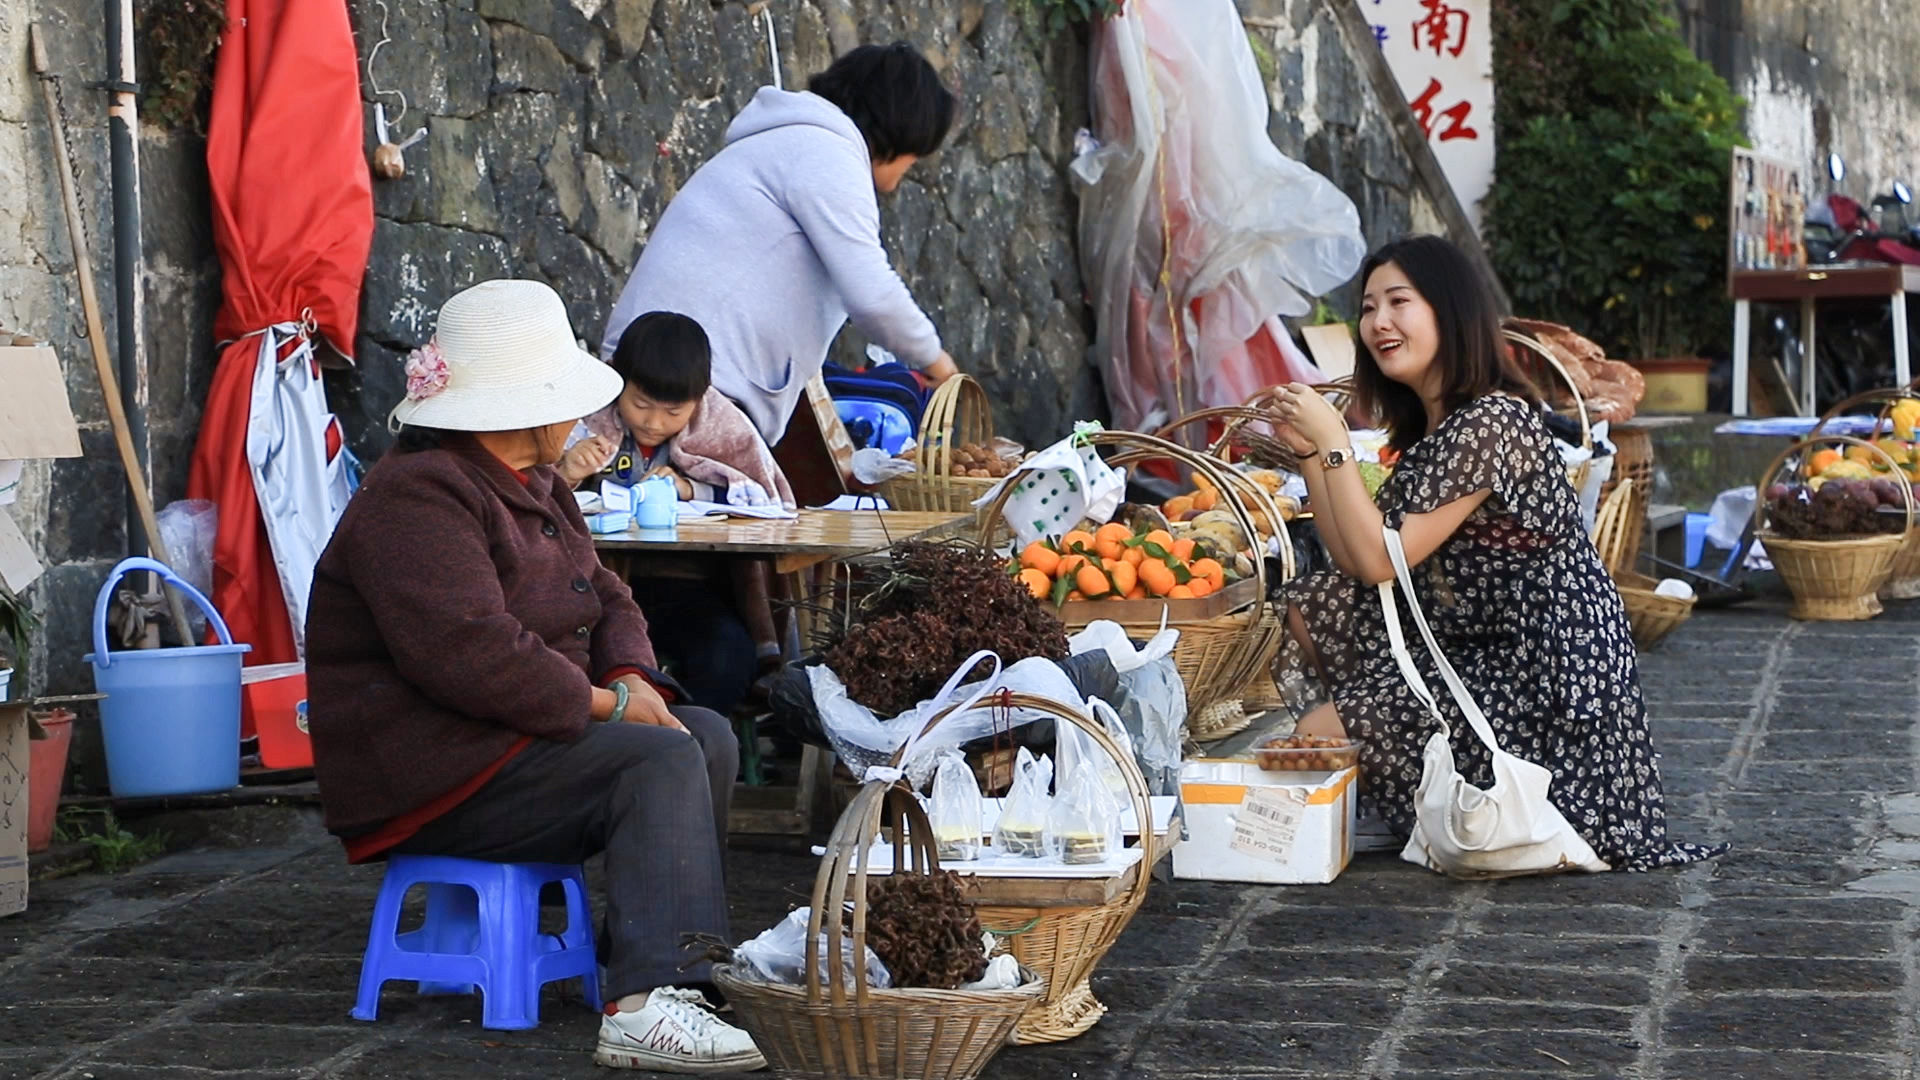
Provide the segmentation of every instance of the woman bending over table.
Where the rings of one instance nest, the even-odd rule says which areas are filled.
[[[546,284],[492,280],[455,295],[441,308],[435,341],[409,358],[407,397],[391,414],[401,443],[371,470],[318,563],[309,614],[307,658],[315,767],[327,825],[357,863],[400,853],[521,862],[572,863],[606,852],[606,998],[595,1060],[602,1065],[682,1073],[759,1068],[765,1063],[749,1037],[708,1012],[702,992],[708,966],[679,944],[683,932],[728,936],[721,860],[738,748],[725,720],[708,710],[673,705],[679,689],[657,670],[646,623],[625,585],[601,566],[569,485],[552,469],[576,420],[610,403],[623,389],[619,374],[578,349],[561,300]]]
[[[1278,399],[1284,434],[1301,457],[1319,532],[1336,567],[1283,587],[1288,625],[1332,699],[1300,720],[1299,733],[1360,738],[1366,796],[1397,835],[1409,836],[1431,719],[1405,682],[1390,651],[1376,585],[1396,579],[1382,527],[1399,530],[1420,602],[1442,649],[1487,715],[1505,750],[1553,771],[1553,801],[1613,869],[1643,870],[1711,857],[1725,848],[1671,842],[1626,612],[1581,522],[1576,494],[1542,418],[1538,396],[1501,342],[1492,295],[1470,261],[1447,240],[1423,235],[1389,244],[1365,262],[1355,389],[1359,408],[1381,419],[1402,458],[1375,500],[1353,465],[1350,436],[1340,413],[1308,386],[1293,384]],[[1441,695],[1459,771],[1469,782],[1487,786],[1492,763],[1449,695]],[[1415,661],[1431,686],[1444,685],[1430,656],[1414,647]]]

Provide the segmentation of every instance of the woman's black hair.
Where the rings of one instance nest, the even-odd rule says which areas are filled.
[[[683,314],[655,310],[637,317],[623,332],[611,358],[612,368],[650,400],[668,406],[698,401],[711,385],[711,349],[708,336],[699,322]]]
[[[955,97],[941,81],[934,67],[911,45],[902,41],[887,46],[867,45],[853,49],[808,81],[808,90],[836,105],[853,120],[865,138],[874,162],[886,162],[906,153],[923,158],[938,150],[949,132],[956,108]]]
[[[449,438],[456,433],[445,430],[408,424],[401,427],[395,438],[393,452],[402,454],[441,449]]]
[[[1447,412],[1490,393],[1505,392],[1537,404],[1540,396],[1503,342],[1496,301],[1481,272],[1456,245],[1439,236],[1421,235],[1393,241],[1368,256],[1359,275],[1363,290],[1375,270],[1390,264],[1399,268],[1434,312],[1439,342],[1434,361],[1442,373],[1441,397]],[[1427,411],[1417,391],[1384,375],[1368,348],[1358,348],[1354,377],[1356,406],[1364,413],[1376,417],[1389,432],[1391,446],[1403,452],[1427,434]]]

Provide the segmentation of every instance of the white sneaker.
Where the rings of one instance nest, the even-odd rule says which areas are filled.
[[[708,1009],[703,996],[698,990],[664,987],[652,990],[646,1005],[637,1011],[609,1013],[603,1017],[594,1060],[598,1066],[676,1073],[709,1073],[758,1070],[767,1064],[747,1033],[716,1018]]]

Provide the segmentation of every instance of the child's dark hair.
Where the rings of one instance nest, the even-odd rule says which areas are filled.
[[[1434,362],[1442,372],[1441,395],[1448,411],[1489,394],[1501,391],[1538,404],[1538,391],[1514,360],[1502,337],[1496,301],[1482,274],[1458,247],[1442,237],[1423,235],[1393,241],[1368,256],[1359,274],[1363,291],[1374,271],[1389,264],[1397,266],[1434,312],[1439,342]],[[1388,378],[1365,347],[1358,350],[1354,375],[1356,404],[1363,413],[1377,417],[1389,433],[1391,446],[1403,452],[1427,434],[1427,412],[1416,390]]]
[[[832,102],[852,119],[865,138],[874,162],[886,162],[905,153],[924,158],[938,150],[948,134],[955,112],[955,99],[931,64],[909,43],[900,41],[888,46],[868,45],[855,48],[809,80],[808,90]]]
[[[654,402],[670,405],[696,401],[705,395],[711,381],[711,348],[707,334],[697,321],[679,313],[656,311],[640,315],[623,332],[611,358],[611,366],[628,383]]]

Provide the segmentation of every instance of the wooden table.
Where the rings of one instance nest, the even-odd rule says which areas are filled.
[[[624,575],[627,561],[654,554],[701,554],[770,560],[777,574],[790,576],[794,598],[806,596],[808,584],[799,576],[816,567],[883,551],[900,540],[937,538],[970,534],[975,516],[942,512],[801,510],[797,519],[777,520],[715,516],[684,520],[671,530],[638,530],[595,536],[595,545],[612,569]],[[743,735],[742,755],[750,784],[739,790],[729,828],[740,833],[795,835],[810,832],[818,803],[825,797],[832,769],[831,756],[810,744],[804,748],[798,783],[791,800],[774,796],[774,790],[759,786],[758,748],[745,744],[756,738],[750,726]]]
[[[1798,407],[1802,416],[1816,416],[1816,308],[1822,299],[1887,299],[1892,312],[1895,385],[1906,386],[1912,379],[1906,311],[1906,293],[1920,291],[1920,267],[1873,263],[1816,267],[1787,271],[1736,271],[1730,276],[1729,291],[1735,302],[1733,361],[1732,414],[1739,416],[1749,415],[1749,364],[1752,302],[1799,302],[1804,341]]]

